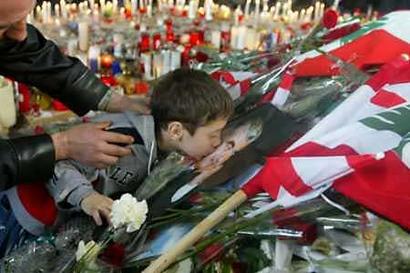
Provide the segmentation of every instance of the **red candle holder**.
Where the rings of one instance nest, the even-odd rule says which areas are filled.
[[[168,32],[166,34],[166,41],[169,42],[173,42],[175,38],[174,32],[172,31]]]
[[[139,52],[141,53],[146,52],[150,50],[150,35],[147,33],[142,33],[141,35],[141,39],[139,45]]]
[[[194,31],[190,33],[190,38],[189,42],[191,46],[195,46],[199,44],[199,32],[195,31]]]
[[[173,24],[172,19],[166,19],[165,22],[166,32],[173,32]]]
[[[222,31],[221,34],[221,47],[222,51],[228,51],[230,47],[230,32],[226,31]]]

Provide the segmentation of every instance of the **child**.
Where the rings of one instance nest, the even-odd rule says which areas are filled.
[[[147,174],[158,154],[165,154],[173,151],[177,151],[198,161],[212,152],[221,144],[221,134],[233,110],[232,100],[224,88],[204,72],[187,69],[178,69],[163,77],[154,88],[151,100],[152,116],[139,116],[133,113],[115,114],[105,114],[100,116],[95,120],[112,120],[111,130],[131,135],[135,139],[131,147],[133,151],[132,155],[121,158],[114,166],[100,170],[86,166],[72,160],[62,161],[56,164],[54,177],[48,184],[48,188],[56,203],[59,210],[81,210],[92,217],[99,226],[104,218],[108,221],[113,200],[125,192],[134,192]],[[33,204],[23,204],[26,199],[19,196],[27,196],[31,193],[22,194],[21,189],[15,189],[8,194],[11,206],[20,225],[29,232],[36,235],[40,234],[45,224],[55,224],[56,212],[48,212],[54,209],[44,205],[46,197],[40,203],[38,199],[29,198]],[[35,219],[39,211],[50,216],[47,221]],[[35,210],[26,210],[31,206],[38,206]],[[43,184],[36,184],[37,188]],[[31,190],[26,188],[26,192]],[[44,218],[42,213],[40,217]]]

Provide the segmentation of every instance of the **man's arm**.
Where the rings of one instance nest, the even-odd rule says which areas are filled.
[[[65,56],[56,45],[52,41],[48,40],[32,25],[27,25],[27,38],[21,42],[6,39],[0,41],[0,74],[10,77],[20,82],[35,86],[44,92],[66,104],[69,108],[79,115],[83,115],[90,110],[98,110],[98,104],[107,92],[109,88],[102,83],[81,61],[76,58]]]
[[[51,136],[46,135],[26,137],[16,139],[0,140],[0,191],[7,189],[17,184],[36,181],[43,181],[52,176],[55,158],[55,153]]]

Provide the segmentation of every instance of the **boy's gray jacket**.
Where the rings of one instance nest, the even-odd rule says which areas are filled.
[[[155,137],[154,123],[152,116],[146,115],[138,115],[134,113],[126,112],[127,113],[109,114],[98,115],[93,121],[112,121],[110,129],[132,135],[136,141],[131,145],[132,153],[131,155],[120,158],[117,164],[106,169],[101,170],[83,165],[76,161],[72,160],[68,160],[60,161],[56,164],[53,177],[47,184],[48,191],[54,199],[60,212],[66,210],[80,210],[80,204],[83,199],[92,193],[98,192],[115,199],[123,193],[128,192],[133,193],[147,175],[152,164],[156,160],[157,148]],[[15,187],[10,190],[8,194],[11,205],[18,221],[26,230],[34,234],[40,234],[44,229],[44,224],[25,208],[36,206],[41,200],[27,204],[19,196],[20,189]]]
[[[147,175],[152,163],[156,158],[156,145],[155,140],[154,125],[152,116],[143,116],[128,112],[119,114],[105,114],[97,117],[96,121],[104,121],[108,120],[112,122],[110,129],[124,129],[120,131],[128,131],[130,135],[134,135],[135,142],[131,147],[132,151],[131,155],[120,158],[117,164],[102,170],[85,166],[76,161],[70,160],[61,161],[56,164],[54,175],[48,184],[49,190],[60,208],[75,208],[80,209],[80,202],[87,196],[94,192],[98,192],[107,196],[114,198],[118,197],[122,193],[129,192],[133,193],[137,187]],[[138,141],[136,134],[140,135],[142,141]]]

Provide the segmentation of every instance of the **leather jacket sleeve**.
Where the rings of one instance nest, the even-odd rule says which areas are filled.
[[[51,137],[48,135],[40,135],[38,136],[34,136],[11,139],[0,139],[0,191],[7,189],[17,184],[28,182],[45,181],[51,177],[53,173],[55,160],[55,153]]]
[[[62,53],[55,43],[47,39],[33,26],[29,24],[27,26],[28,37],[22,42],[20,42],[4,39],[0,41],[0,74],[10,77],[20,82],[34,86],[46,93],[62,102],[72,110],[79,115],[84,115],[90,110],[97,110],[98,104],[108,89],[79,59],[66,56]]]

